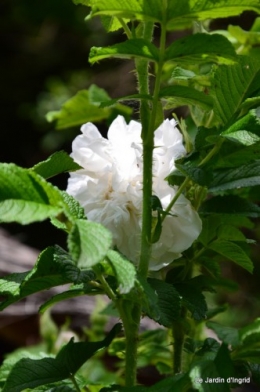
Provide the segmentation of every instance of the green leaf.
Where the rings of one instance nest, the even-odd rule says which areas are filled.
[[[210,94],[213,98],[215,100],[214,111],[219,120],[222,125],[226,124],[235,114],[239,114],[242,104],[246,99],[258,94],[257,93],[260,88],[260,62],[245,56],[240,56],[238,62],[233,65],[221,65],[217,67],[212,80],[212,85],[210,90]]]
[[[250,145],[254,143],[259,140],[260,132],[260,107],[257,108],[250,110],[249,113],[242,117],[225,131],[221,133],[221,137],[222,136],[229,138],[233,138],[237,140],[241,143],[245,145]],[[255,135],[255,140],[251,141],[251,140]]]
[[[226,195],[224,196],[217,196],[205,201],[200,208],[200,213],[205,214],[205,215],[214,213],[217,214],[238,214],[247,216],[252,218],[256,218],[260,216],[260,207],[257,205],[248,201],[245,199],[235,195]]]
[[[190,27],[194,20],[202,20],[220,18],[239,14],[246,10],[253,10],[259,13],[260,9],[258,0],[229,0],[228,4],[224,1],[213,2],[208,0],[203,0],[199,2],[195,0],[184,0],[181,2],[172,2],[164,3],[160,0],[141,0],[143,1],[133,0],[130,2],[119,0],[111,0],[108,2],[105,0],[89,0],[92,7],[92,16],[99,15],[109,15],[141,20],[149,20],[166,24],[168,30],[182,29],[185,27]]]
[[[44,178],[47,179],[57,175],[58,174],[70,171],[70,172],[73,171],[81,169],[81,166],[74,162],[72,158],[64,151],[60,151],[53,154],[46,160],[39,163],[34,166],[33,166],[32,170]]]
[[[174,286],[177,291],[182,299],[182,302],[183,306],[187,308],[191,313],[192,318],[193,318],[198,321],[203,320],[206,318],[206,314],[208,309],[204,295],[198,289],[195,285],[186,283],[181,283],[183,284],[175,284]]]
[[[230,344],[233,348],[237,347],[239,344],[239,333],[237,329],[232,327],[221,325],[215,322],[210,321],[206,323],[207,327],[213,330],[216,334],[220,340],[228,345]]]
[[[38,386],[55,382],[69,378],[76,373],[81,366],[98,351],[108,346],[121,329],[121,324],[116,324],[104,340],[96,342],[80,342],[74,343],[72,338],[69,343],[62,348],[55,358],[48,357],[38,360],[27,358],[22,359],[15,364],[7,379],[2,392],[19,392],[27,388],[34,388]]]
[[[174,41],[166,50],[165,55],[165,61],[173,61],[180,65],[188,63],[188,64],[196,62],[207,62],[211,61],[226,62],[234,62],[231,60],[235,60],[237,56],[232,44],[231,44],[229,40],[222,35],[218,34],[212,34],[198,33]]]
[[[128,293],[134,286],[135,282],[136,272],[136,270],[133,264],[122,255],[120,253],[113,250],[109,250],[107,254],[107,257],[115,273],[119,287],[118,286],[119,293],[124,294]]]
[[[212,174],[213,176],[212,170],[207,169],[198,167],[194,167],[188,164],[186,165],[175,163],[176,168],[186,176],[190,177],[193,181],[194,182],[202,186],[208,186],[212,181]],[[168,178],[170,179],[171,175],[171,173]]]
[[[15,222],[23,224],[27,224],[38,221],[57,216],[62,210],[63,201],[59,190],[47,182],[40,176],[29,169],[24,169],[12,164],[1,163],[0,166],[0,221],[5,222]]]
[[[112,244],[112,235],[105,227],[98,223],[91,222],[86,220],[78,219],[80,220],[76,220],[74,225],[68,236],[68,246],[71,254],[77,264],[79,268],[87,268],[95,265],[103,260]]]
[[[245,146],[237,142],[233,142],[226,140],[223,144],[219,153],[218,152],[217,160],[215,164],[215,168],[229,168],[241,166],[249,163],[256,160],[256,159],[260,159],[260,142],[256,142],[249,146]]]
[[[195,362],[190,373],[190,377],[194,388],[201,392],[229,392],[230,390],[229,383],[227,383],[226,379],[234,375],[234,371],[232,363],[230,357],[229,351],[226,345],[222,344],[218,349],[217,353],[212,355],[214,358],[207,359],[207,352],[200,361]]]
[[[118,30],[122,28],[122,25],[120,20],[116,17],[109,16],[103,15],[102,17],[101,15],[101,20],[102,24],[105,28],[107,32],[113,32]],[[122,19],[125,24],[129,23],[129,19],[123,18]]]
[[[260,6],[258,0],[230,0],[227,2],[224,0],[215,1],[203,0],[199,1],[195,0],[184,0],[180,2],[168,2],[167,17],[168,22],[167,25],[168,30],[175,30],[182,29],[186,27],[191,27],[193,21],[198,20],[200,21],[208,19],[225,18],[228,16],[240,15],[244,10],[253,10],[259,13],[260,11]]]
[[[84,284],[74,285],[68,290],[53,296],[48,300],[41,305],[39,309],[39,313],[43,313],[51,307],[60,302],[73,298],[81,296],[92,295],[104,294],[103,290],[92,286],[92,285],[85,283]]]
[[[232,243],[234,242],[227,241],[223,239],[218,239],[208,244],[208,248],[227,258],[237,264],[251,273],[253,272],[253,263],[244,251],[239,245]]]
[[[69,254],[57,245],[53,247],[48,247],[40,254],[34,267],[30,272],[8,275],[0,279],[0,292],[6,297],[0,304],[0,310],[2,310],[11,304],[16,302],[27,296],[40,291],[49,289],[53,287],[69,283],[85,283],[95,278],[95,274],[91,271],[80,271],[74,264]]]
[[[181,299],[179,294],[172,285],[157,279],[153,279],[149,278],[148,283],[152,288],[155,294],[158,298],[158,302],[150,305],[150,309],[145,309],[148,316],[156,321],[160,324],[166,327],[170,327],[174,321],[178,319],[179,317],[181,303]],[[146,290],[146,295],[150,296],[149,292]],[[151,302],[154,300],[151,296]],[[155,309],[151,309],[154,305]]]
[[[258,318],[248,325],[244,327],[239,330],[239,336],[240,340],[245,347],[246,347],[250,345],[257,345],[259,344],[260,336],[260,318]]]
[[[60,111],[50,112],[47,115],[47,121],[51,122],[56,121],[56,129],[62,129],[75,126],[79,126],[88,122],[97,122],[109,118],[113,115],[121,114],[129,116],[131,109],[125,106],[118,104],[111,108],[100,108],[100,103],[104,101],[109,101],[110,97],[106,94],[105,90],[101,89],[94,85],[93,85],[87,90],[81,90],[73,97],[64,103]]]
[[[185,105],[192,105],[190,106],[198,105],[203,109],[207,111],[211,110],[213,106],[213,102],[212,98],[208,95],[193,88],[185,86],[180,86],[177,85],[173,86],[169,86],[164,88],[160,90],[160,98],[169,97],[166,104],[165,109],[173,108]]]
[[[92,16],[98,15],[100,14],[105,15],[109,15],[128,18],[131,19],[147,20],[158,21],[162,20],[162,4],[160,0],[153,0],[153,2],[146,0],[144,0],[141,2],[137,0],[131,0],[131,2],[117,0],[113,0],[108,2],[104,0],[90,0],[92,8]]]
[[[213,180],[210,184],[209,189],[210,192],[216,192],[244,187],[249,187],[254,186],[260,184],[260,160],[254,160],[256,161],[233,169],[220,169],[215,171]]]
[[[147,40],[139,38],[140,39],[131,39],[122,43],[116,44],[112,46],[103,48],[93,47],[91,49],[89,57],[89,62],[94,63],[103,59],[108,58],[121,58],[125,59],[134,58],[141,58],[156,62],[158,62],[159,58],[159,52],[156,46]]]

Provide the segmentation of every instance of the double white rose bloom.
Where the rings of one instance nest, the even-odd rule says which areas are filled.
[[[108,132],[108,139],[103,138],[96,127],[90,122],[81,127],[82,134],[76,137],[72,145],[72,159],[84,168],[71,174],[68,183],[67,192],[76,198],[84,208],[87,218],[92,221],[101,223],[112,232],[114,244],[120,252],[137,265],[140,254],[141,223],[142,203],[142,155],[141,124],[133,120],[127,125],[123,117],[119,115],[111,125]],[[173,216],[169,215],[164,219],[160,240],[152,246],[152,254],[149,269],[155,271],[159,270],[181,256],[182,252],[190,247],[201,231],[201,221],[197,213],[186,198],[181,194],[171,210]],[[175,120],[165,120],[161,126],[156,130],[154,136],[153,169],[153,194],[158,196],[165,210],[179,188],[169,186],[165,178],[174,168],[174,161],[186,154],[181,133],[177,130]]]

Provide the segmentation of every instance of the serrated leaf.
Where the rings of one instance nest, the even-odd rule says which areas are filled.
[[[73,160],[65,151],[58,151],[50,156],[47,160],[38,163],[34,166],[33,166],[32,170],[41,176],[46,179],[50,178],[64,172],[73,171],[81,169],[81,166],[80,166],[75,162]]]
[[[248,98],[254,96],[260,88],[260,62],[245,56],[240,56],[239,60],[236,64],[227,66],[228,65],[222,65],[218,66],[214,74],[214,78],[212,78],[212,85],[210,90],[210,94],[213,98],[215,102],[214,109],[214,113],[218,118],[221,125],[227,124],[235,114],[238,115],[241,109],[242,103]],[[231,91],[233,95],[229,95]]]
[[[103,260],[112,244],[112,234],[105,227],[98,223],[92,222],[85,220],[79,219],[76,220],[74,225],[68,236],[68,246],[71,254],[76,263],[79,268],[87,268],[93,266],[97,264]]]
[[[203,0],[199,2],[195,0],[184,0],[181,2],[169,2],[167,12],[167,30],[175,30],[182,29],[186,27],[191,27],[193,20],[201,20],[220,18],[225,18],[228,16],[238,15],[247,10],[253,10],[259,13],[260,7],[258,0],[229,0],[228,3],[224,0],[216,1]]]
[[[220,169],[215,171],[213,180],[209,186],[209,191],[214,193],[215,192],[244,187],[248,187],[258,185],[260,184],[260,160],[255,160],[254,162],[232,169]]]
[[[253,344],[258,344],[260,339],[260,318],[258,318],[248,325],[244,327],[239,330],[239,336],[240,340],[245,347],[246,347]]]
[[[113,108],[100,108],[100,103],[104,101],[110,100],[110,98],[103,89],[98,88],[98,87],[94,85],[88,89],[90,90],[81,90],[73,97],[64,103],[60,111],[49,112],[46,117],[48,122],[56,121],[56,129],[62,129],[75,126],[80,126],[88,122],[97,122],[109,118],[113,114],[118,114],[129,115],[131,113],[131,109],[118,103]]]
[[[260,142],[257,142],[249,146],[245,146],[237,142],[226,140],[223,144],[218,154],[216,163],[215,164],[215,168],[232,168],[248,164],[260,158]]]
[[[168,97],[167,102],[165,109],[173,108],[185,105],[192,105],[190,106],[198,105],[203,109],[207,111],[211,110],[213,106],[213,101],[211,97],[203,92],[201,92],[191,87],[175,85],[176,86],[169,86],[164,88],[160,90],[160,98]]]
[[[34,388],[38,386],[55,382],[69,378],[76,373],[81,366],[98,351],[108,346],[121,329],[121,324],[116,324],[106,337],[104,340],[96,342],[80,342],[74,343],[72,338],[69,343],[62,348],[55,358],[45,358],[38,360],[27,358],[22,359],[16,363],[11,371],[3,388],[3,392],[19,392],[27,388]]]
[[[66,231],[70,231],[72,225],[75,220],[80,219],[87,219],[83,208],[80,204],[74,197],[70,195],[65,191],[60,191],[64,204],[63,203],[63,208],[64,212],[55,217],[51,218],[51,223],[58,228]]]
[[[212,355],[213,358],[208,359],[206,353],[203,359],[197,362],[193,365],[191,370],[189,374],[192,381],[193,387],[197,390],[201,392],[230,392],[230,387],[226,380],[228,377],[232,377],[234,374],[233,364],[232,364],[229,351],[226,345],[222,344],[218,349],[215,355]],[[218,380],[217,382],[213,382],[213,380]],[[202,380],[201,382],[198,380]]]
[[[211,170],[203,168],[197,167],[192,167],[194,166],[188,164],[184,165],[176,163],[175,165],[177,169],[181,172],[186,176],[190,177],[193,181],[194,182],[202,186],[207,186],[211,183],[213,174]],[[169,178],[172,177],[170,173]]]
[[[112,46],[108,47],[92,47],[90,52],[89,59],[89,63],[94,63],[103,59],[108,58],[121,58],[125,59],[134,58],[141,58],[156,62],[158,62],[159,58],[159,53],[158,48],[148,41],[140,38],[131,39],[122,43],[116,44]]]
[[[117,17],[102,15],[101,18],[102,25],[104,26],[107,32],[113,32],[118,30],[122,28],[122,25],[120,21]],[[126,24],[130,21],[128,20],[130,19],[122,18],[125,24]]]
[[[154,0],[151,2],[147,0],[143,0],[141,4],[138,0],[131,0],[131,2],[126,1],[114,0],[108,2],[104,0],[90,0],[92,8],[92,14],[93,16],[101,14],[102,15],[110,15],[129,18],[130,19],[135,19],[144,20],[149,19],[155,21],[160,21],[162,18],[162,4],[160,0]]]
[[[259,140],[260,132],[260,107],[255,109],[250,110],[246,115],[241,118],[228,128],[228,129],[221,133],[221,137],[222,136],[229,138],[233,138],[237,140],[241,143],[245,145],[250,145]],[[254,135],[256,141],[251,141]]]
[[[208,244],[208,248],[227,258],[237,264],[251,273],[253,272],[253,264],[251,260],[244,251],[238,244],[234,244],[233,242],[227,241],[223,239],[218,239]]]
[[[224,0],[217,3],[211,1],[205,0],[198,2],[195,0],[184,0],[181,2],[172,2],[164,3],[160,0],[144,0],[141,2],[137,0],[131,0],[131,2],[119,0],[113,0],[108,2],[104,0],[90,0],[90,4],[92,7],[92,15],[110,15],[124,17],[131,19],[145,20],[149,20],[167,24],[167,29],[170,30],[182,29],[186,27],[190,27],[194,20],[201,20],[218,18],[235,15],[238,15],[245,10],[253,10],[259,13],[260,9],[258,0],[229,0],[228,5]]]
[[[148,316],[156,321],[160,324],[166,327],[170,327],[174,321],[178,319],[180,313],[181,299],[179,294],[172,285],[157,279],[153,279],[149,278],[148,283],[153,289],[155,294],[158,298],[158,302],[154,304],[156,311],[150,309],[146,309]],[[146,294],[150,295],[146,290]]]
[[[165,55],[165,61],[173,61],[179,64],[199,62],[203,61],[204,62],[214,61],[221,62],[233,62],[237,56],[232,44],[231,44],[229,40],[222,35],[218,34],[212,34],[198,33],[174,41],[166,50]]]
[[[236,328],[230,327],[223,325],[221,325],[215,322],[210,321],[206,323],[207,327],[213,330],[216,334],[220,340],[228,345],[229,344],[234,348],[238,346],[239,344],[239,332]]]
[[[93,295],[104,294],[103,290],[92,286],[93,285],[85,284],[73,285],[70,289],[61,293],[55,295],[41,305],[39,309],[39,313],[43,313],[51,307],[58,303],[72,298],[89,295]]]
[[[0,221],[5,222],[15,222],[23,224],[28,224],[33,222],[40,221],[56,216],[62,212],[62,207],[63,201],[59,190],[55,187],[47,182],[40,176],[29,169],[24,169],[13,164],[4,164],[0,164]]]
[[[203,320],[206,318],[206,313],[208,309],[204,295],[201,293],[195,285],[186,283],[181,283],[183,284],[175,284],[174,286],[177,291],[182,299],[182,304],[191,312],[191,316],[196,320],[198,321]]]
[[[76,283],[87,282],[95,278],[95,274],[91,271],[80,271],[74,264],[68,253],[58,246],[48,247],[40,254],[34,267],[30,272],[8,275],[0,280],[0,293],[7,297],[0,303],[0,310],[2,310],[11,304],[16,302],[27,296],[40,291],[49,289],[53,287],[69,283]]]
[[[133,264],[122,255],[120,253],[113,250],[109,250],[107,254],[107,257],[115,273],[119,287],[118,286],[119,293],[124,294],[128,293],[134,286],[135,282],[136,272],[136,270]]]
[[[217,196],[205,201],[200,208],[200,213],[205,214],[205,215],[214,213],[215,214],[235,214],[244,215],[252,218],[256,218],[260,216],[260,208],[257,204],[252,203],[245,199],[235,195],[226,195],[224,196]]]

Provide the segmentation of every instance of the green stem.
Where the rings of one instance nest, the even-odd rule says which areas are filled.
[[[182,359],[183,347],[185,335],[182,323],[177,321],[173,324],[172,331],[174,341],[173,352],[173,370],[174,374],[179,374],[182,370]]]
[[[204,165],[218,152],[222,145],[224,141],[224,137],[223,139],[220,139],[215,145],[212,149],[206,156],[199,164],[198,167],[200,167]]]
[[[178,190],[173,198],[166,209],[165,212],[168,213],[170,212],[173,206],[188,184],[191,178],[187,177],[186,178],[179,188],[178,189]],[[164,220],[167,215],[165,213],[162,217],[162,223]]]
[[[72,373],[70,377],[70,378],[77,392],[81,392],[81,391],[78,385],[74,375]]]
[[[125,384],[128,388],[136,385],[137,359],[137,353],[139,337],[139,329],[141,314],[141,308],[139,304],[134,304],[127,300],[123,299],[119,299],[116,304],[119,311],[122,322],[124,327],[126,347],[125,348]]]
[[[121,24],[123,29],[124,29],[125,33],[126,34],[128,39],[131,39],[132,37],[132,33],[128,26],[125,22],[123,18],[118,17],[118,19],[120,23]]]
[[[152,228],[152,210],[151,206],[152,186],[153,149],[154,147],[154,133],[156,126],[157,115],[158,111],[157,112],[158,105],[161,105],[159,98],[159,96],[161,81],[162,71],[164,63],[165,46],[166,40],[166,29],[163,22],[161,26],[160,51],[158,66],[156,74],[154,90],[153,92],[152,109],[151,115],[145,112],[145,116],[141,116],[142,126],[143,154],[143,195],[142,218],[141,250],[139,269],[140,275],[146,278],[148,272],[151,253],[152,241],[151,242]],[[150,118],[149,125],[147,120]]]

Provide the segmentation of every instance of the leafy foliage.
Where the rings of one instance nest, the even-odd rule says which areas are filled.
[[[55,357],[46,354],[24,358],[20,356],[5,361],[0,372],[0,381],[3,392],[15,392],[35,388],[39,391],[69,392],[75,389],[86,388],[91,391],[155,392],[196,390],[205,392],[230,391],[230,378],[251,373],[255,382],[260,382],[259,359],[259,345],[260,323],[258,319],[239,329],[207,321],[207,327],[213,330],[221,342],[208,338],[202,340],[200,330],[204,322],[226,309],[226,305],[209,308],[204,291],[215,292],[220,288],[234,290],[237,283],[222,277],[220,263],[232,262],[252,274],[253,268],[249,245],[255,241],[246,238],[246,233],[242,228],[252,229],[250,218],[260,218],[260,208],[251,198],[249,188],[260,186],[260,63],[253,50],[259,43],[260,24],[258,19],[248,33],[236,26],[230,26],[227,32],[209,33],[206,20],[240,14],[246,10],[260,11],[259,0],[200,0],[169,1],[153,0],[73,0],[75,4],[90,7],[90,17],[101,16],[101,22],[108,32],[123,29],[128,39],[107,47],[92,47],[89,57],[90,64],[109,58],[134,60],[138,83],[138,93],[113,99],[102,89],[94,85],[79,92],[64,103],[60,111],[48,112],[47,121],[55,121],[57,130],[81,125],[87,122],[110,121],[120,114],[129,120],[132,110],[118,102],[123,101],[139,101],[142,127],[142,162],[144,178],[139,180],[142,188],[142,216],[134,216],[139,226],[142,219],[140,264],[136,266],[115,248],[113,235],[104,225],[87,220],[83,207],[72,197],[54,186],[46,180],[61,173],[82,169],[65,152],[60,151],[29,169],[24,169],[13,164],[0,164],[0,222],[27,224],[48,219],[56,228],[67,232],[67,251],[55,244],[42,251],[31,271],[11,274],[0,279],[1,310],[29,295],[61,285],[72,284],[65,291],[50,298],[39,308],[41,313],[60,301],[79,296],[105,294],[111,301],[103,315],[115,307],[123,322],[125,338],[113,340],[122,328],[117,324],[102,341],[90,342],[68,342]],[[178,152],[171,162],[172,173],[165,173],[168,182],[175,187],[175,195],[164,212],[159,196],[153,194],[153,163],[154,131],[162,122],[164,111],[186,105],[190,114],[188,121],[179,121],[187,153],[184,157]],[[202,230],[196,242],[183,252],[179,251],[172,263],[167,263],[161,255],[165,267],[148,275],[149,261],[152,247],[159,249],[164,220],[176,216],[171,212],[177,202],[185,209],[189,202],[202,216]],[[87,380],[75,375],[85,362],[97,352],[112,343],[111,353],[126,360],[125,386],[99,384],[86,386]],[[137,358],[138,354],[141,365],[153,364],[162,372],[175,374],[150,387],[135,385]],[[141,315],[148,317],[165,328],[160,331],[149,331],[143,335],[138,348]],[[166,32],[191,27],[195,21],[199,32],[180,38],[168,44]],[[112,189],[114,179],[106,166],[107,186]],[[153,29],[159,24],[159,46],[153,38]],[[132,216],[134,206],[126,205],[125,216]],[[207,378],[221,380],[219,383],[201,382]],[[164,146],[156,146],[164,155]],[[167,329],[172,331],[170,340]],[[168,232],[169,242],[173,234]],[[101,156],[107,151],[99,151]]]

